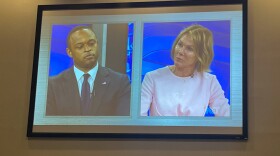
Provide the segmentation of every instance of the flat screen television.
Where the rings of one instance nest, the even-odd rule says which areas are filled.
[[[247,124],[247,0],[187,0],[185,1],[129,2],[119,3],[70,4],[42,5],[38,6],[30,103],[27,137],[69,137],[112,138],[172,138],[195,139],[248,139]],[[89,98],[96,102],[90,102],[85,111],[92,110],[96,113],[82,114],[83,82],[84,78],[78,78],[79,72],[85,73],[89,71],[94,72],[89,83]],[[97,83],[103,70],[107,71],[109,79],[99,84],[109,88],[101,93]],[[85,58],[94,62],[90,67],[82,67]],[[180,69],[192,69],[189,75],[180,75]],[[120,102],[120,107],[112,103]],[[73,78],[70,84],[68,77]],[[125,95],[124,99],[118,100]],[[91,56],[89,51],[93,51]],[[89,54],[84,56],[84,52]]]

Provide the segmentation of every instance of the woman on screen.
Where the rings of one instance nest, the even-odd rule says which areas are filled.
[[[180,32],[173,44],[171,52],[171,55],[174,62],[174,65],[164,67],[147,73],[144,78],[142,85],[141,96],[141,116],[204,116],[208,106],[210,107],[215,116],[230,116],[230,107],[222,89],[215,75],[208,73],[210,64],[211,64],[214,54],[213,49],[213,39],[211,31],[204,27],[199,25],[193,25]]]

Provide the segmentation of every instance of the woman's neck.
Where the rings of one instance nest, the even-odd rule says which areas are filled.
[[[179,68],[174,65],[170,67],[171,70],[176,76],[183,77],[193,76],[194,72],[194,69],[192,68],[193,69],[189,68]]]

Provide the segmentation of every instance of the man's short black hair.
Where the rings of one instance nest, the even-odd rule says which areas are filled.
[[[83,29],[87,29],[91,31],[95,34],[94,30],[92,28],[88,26],[78,26],[74,27],[68,34],[67,39],[67,48],[71,49],[70,44],[70,39],[71,35],[75,32]]]

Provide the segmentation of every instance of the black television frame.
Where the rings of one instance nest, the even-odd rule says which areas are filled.
[[[46,5],[39,5],[38,7],[36,29],[33,66],[30,100],[28,123],[27,136],[31,138],[36,137],[50,137],[73,138],[149,138],[158,139],[156,138],[165,139],[227,139],[248,140],[248,120],[247,89],[247,0],[186,0],[184,1],[167,1],[145,2],[135,2],[113,3],[105,3],[83,4],[68,4]],[[33,128],[35,104],[38,68],[39,58],[40,42],[42,22],[43,12],[46,11],[54,11],[73,10],[104,9],[112,9],[116,8],[120,9],[131,8],[153,8],[166,7],[189,6],[200,6],[223,5],[232,5],[237,4],[242,5],[242,24],[242,40],[243,59],[242,74],[242,81],[243,85],[242,92],[243,103],[242,108],[242,134],[238,135],[234,134],[165,134],[157,133],[159,134],[139,133],[114,133],[112,130],[112,133],[71,133],[64,132],[60,133],[56,132],[34,132]]]

